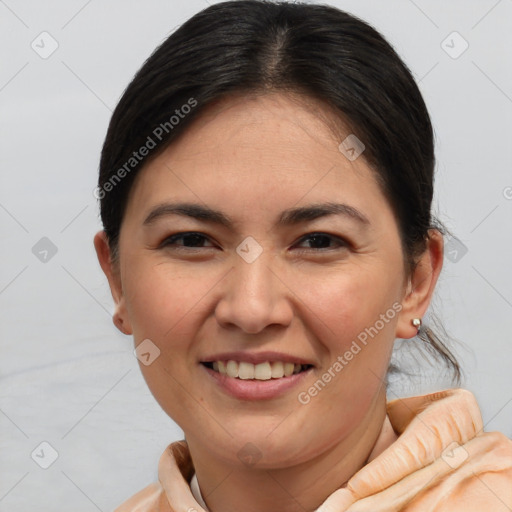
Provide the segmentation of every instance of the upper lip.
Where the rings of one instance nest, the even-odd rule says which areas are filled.
[[[240,351],[236,351],[234,352],[224,352],[208,356],[201,359],[201,362],[227,361],[231,360],[239,362],[246,362],[254,364],[277,361],[284,362],[288,362],[296,364],[301,364],[315,366],[312,362],[303,358],[288,354],[272,351],[268,351],[255,353]]]

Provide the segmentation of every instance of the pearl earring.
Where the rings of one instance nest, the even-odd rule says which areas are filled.
[[[411,322],[418,330],[419,332],[422,322],[421,318],[415,318],[411,320]]]

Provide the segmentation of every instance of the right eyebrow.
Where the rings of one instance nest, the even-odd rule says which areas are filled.
[[[370,225],[370,221],[364,214],[354,207],[346,204],[328,202],[313,204],[301,207],[296,207],[285,210],[281,213],[276,224],[280,226],[288,226],[312,221],[318,218],[333,215],[340,215],[348,217],[364,225]],[[231,218],[219,210],[215,210],[197,203],[179,202],[181,203],[161,203],[151,210],[143,222],[145,226],[154,223],[157,219],[171,215],[179,215],[189,217],[201,221],[220,225],[232,229],[234,223]]]

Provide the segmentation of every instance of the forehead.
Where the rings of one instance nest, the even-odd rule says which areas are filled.
[[[355,160],[350,160],[339,149],[340,142],[349,134],[339,119],[329,113],[326,106],[316,101],[295,95],[268,94],[225,98],[208,105],[177,139],[164,151],[142,169],[132,187],[131,203],[143,208],[178,196],[182,199],[202,202],[211,206],[245,210],[248,201],[252,202],[252,213],[256,210],[264,211],[270,206],[280,205],[286,207],[302,202],[318,202],[328,200],[343,200],[350,196],[361,206],[377,206],[383,199],[373,171],[364,159],[364,153]]]
[[[216,100],[203,108],[200,114],[187,128],[180,138],[181,154],[201,149],[213,149],[221,139],[226,144],[230,138],[233,146],[237,140],[240,144],[240,149],[244,148],[244,141],[248,140],[254,148],[280,145],[283,150],[300,146],[307,149],[313,145],[321,145],[327,150],[336,149],[340,142],[350,131],[348,124],[339,116],[335,115],[327,105],[313,98],[293,93],[271,92],[273,93],[254,93],[243,95],[239,93]],[[196,138],[205,135],[200,147],[190,147],[198,145]],[[304,147],[305,138],[311,139]],[[169,151],[177,145],[175,140]],[[275,140],[276,135],[279,139]]]

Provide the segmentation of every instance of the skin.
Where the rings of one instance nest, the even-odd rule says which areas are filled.
[[[146,164],[133,185],[119,236],[120,264],[113,264],[104,231],[97,232],[94,241],[100,264],[106,274],[116,306],[113,323],[125,334],[133,335],[136,345],[148,338],[162,351],[150,366],[140,365],[146,382],[162,408],[184,430],[203,496],[211,512],[280,510],[286,512],[313,510],[346,481],[391,441],[382,442],[386,416],[385,376],[395,338],[412,338],[417,332],[410,319],[424,316],[442,266],[442,236],[433,229],[426,249],[411,276],[406,274],[397,221],[363,155],[351,162],[337,148],[348,133],[335,135],[324,107],[309,99],[275,93],[251,97],[232,97],[209,106],[170,147]],[[207,355],[236,350],[255,352],[274,350],[312,361],[314,368],[299,386],[277,398],[257,401],[239,400],[218,389],[200,363]],[[298,402],[298,393],[311,387],[355,341],[358,335],[393,307],[401,303],[401,309],[320,392],[305,405]],[[231,228],[172,214],[144,227],[144,219],[155,206],[166,201],[194,202],[221,211],[234,221]],[[275,224],[284,209],[326,202],[350,204],[370,221],[366,225],[346,215],[330,215],[286,227]],[[235,250],[248,235],[256,239],[263,251],[253,263],[246,263]],[[185,247],[183,238],[166,247],[160,244],[173,234],[190,231],[203,233],[206,238]],[[247,465],[236,455],[249,441],[257,448],[260,458],[255,465]],[[315,243],[311,233],[333,235]]]

